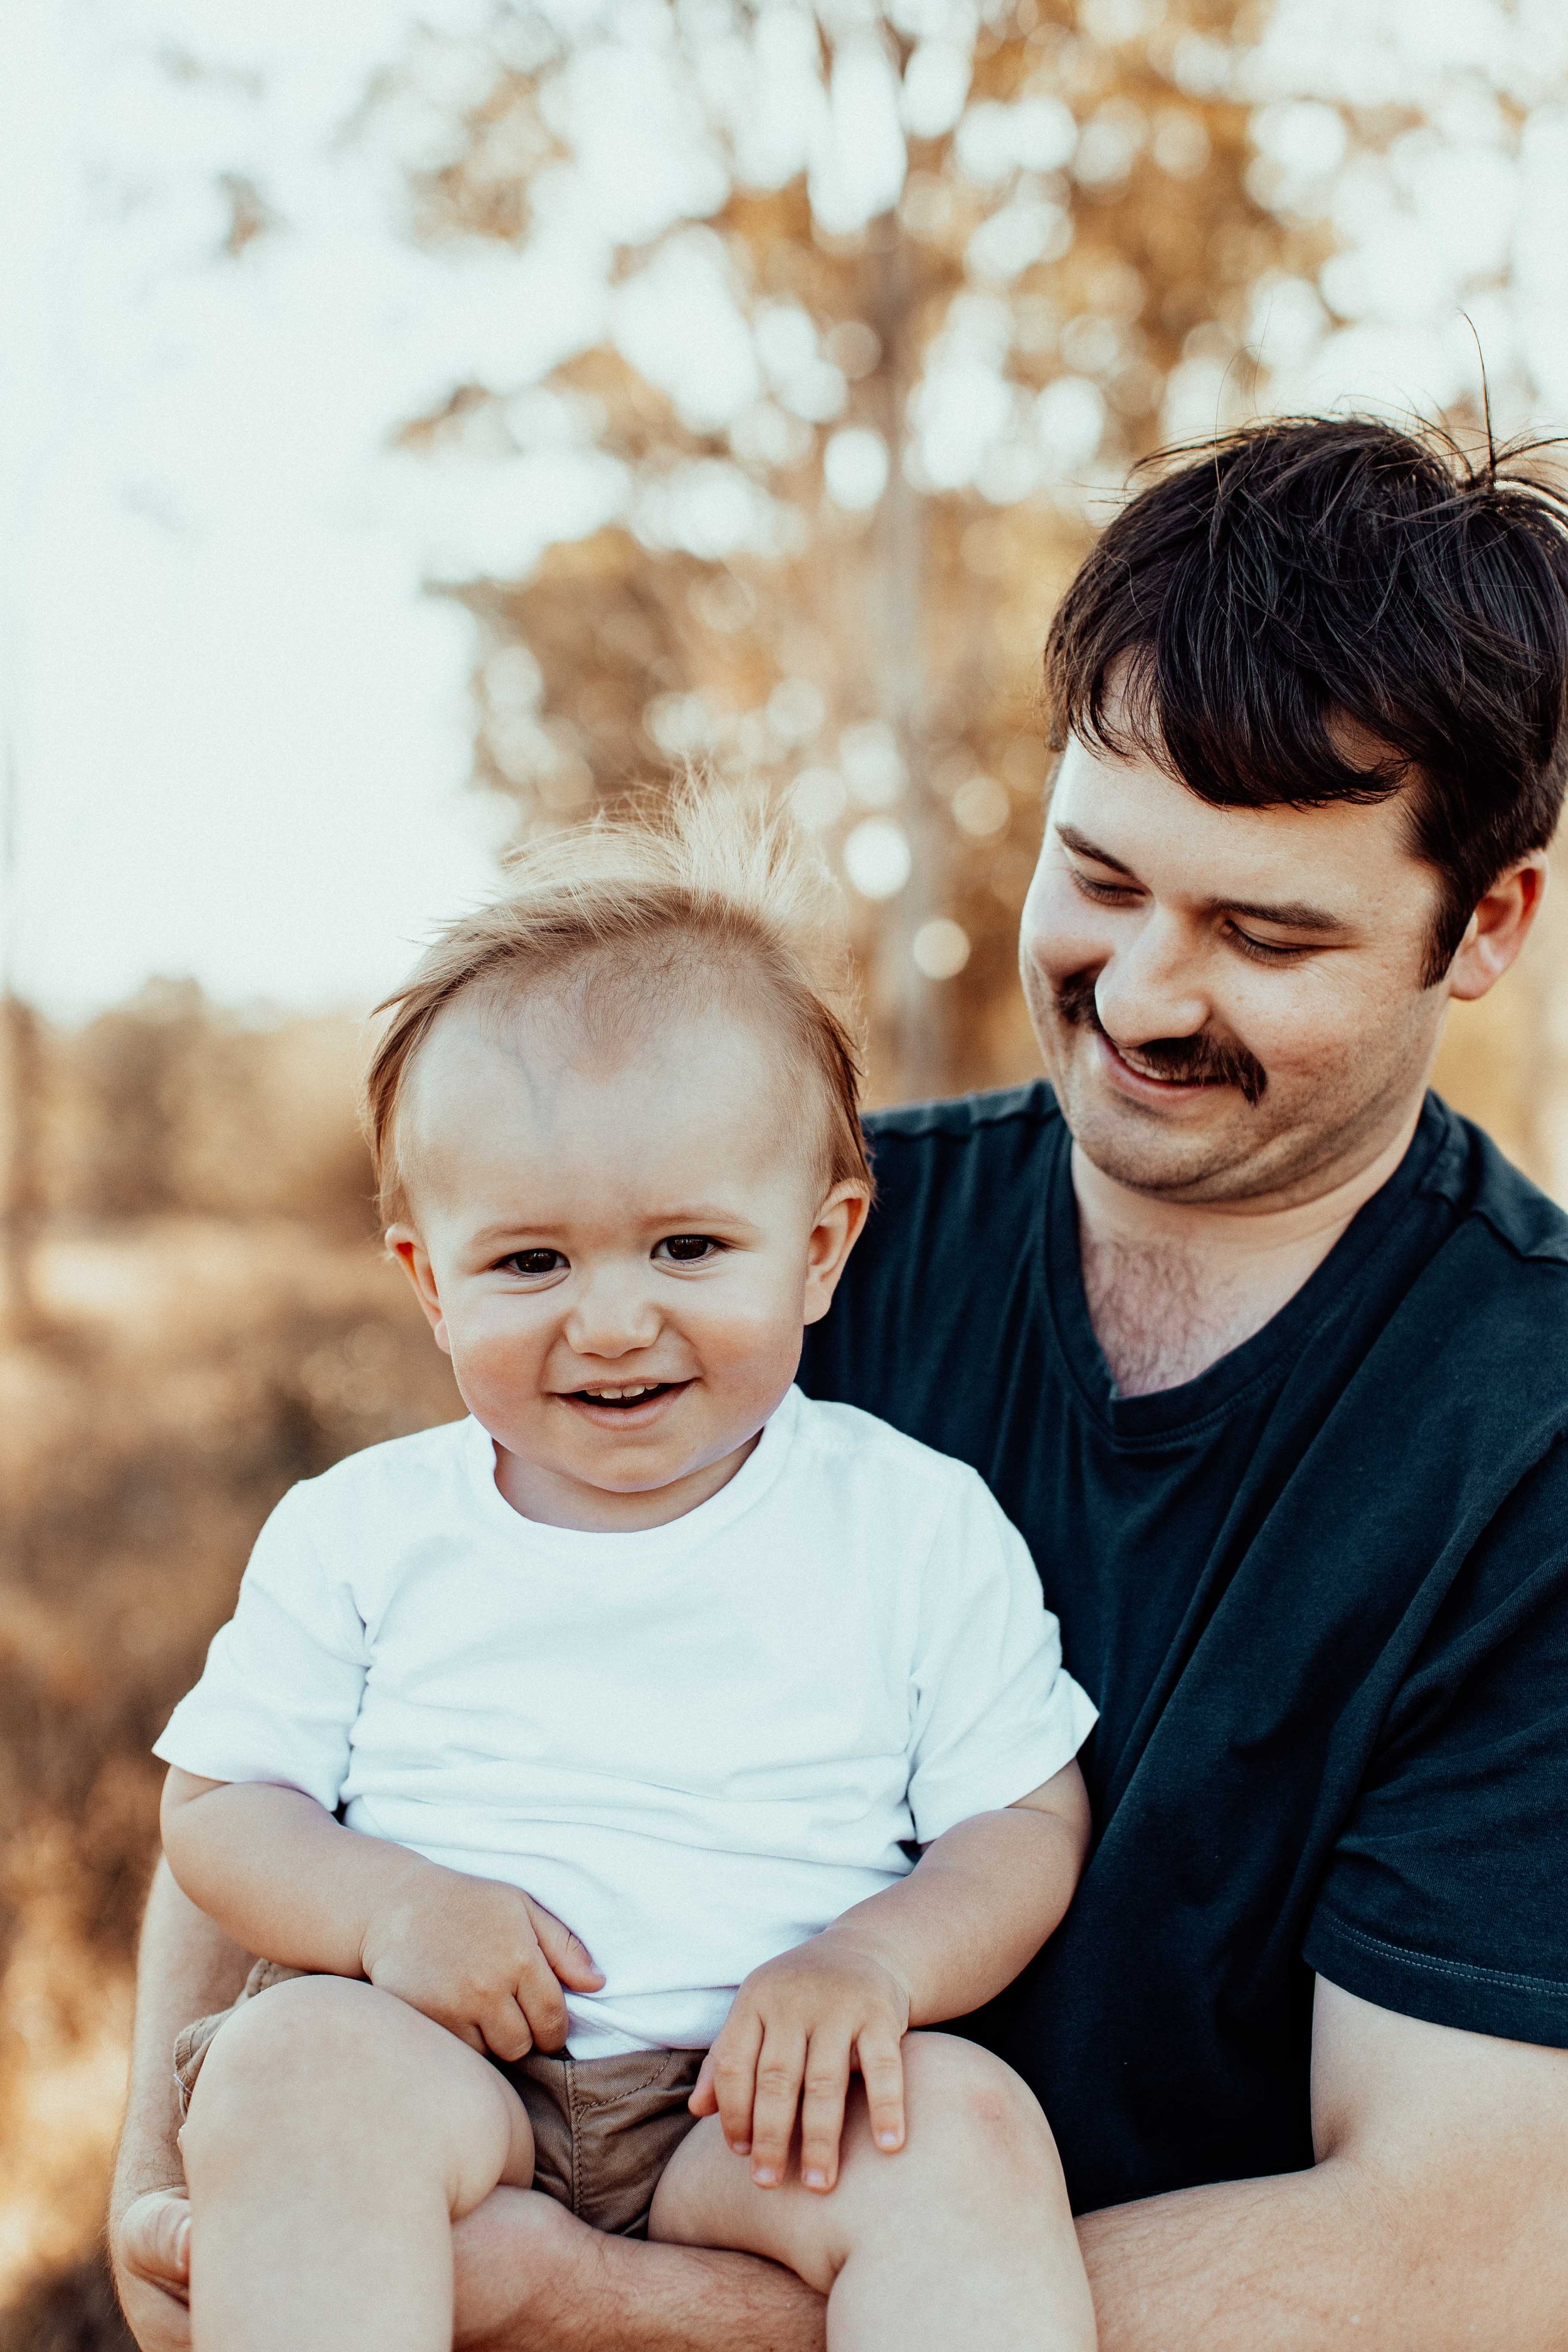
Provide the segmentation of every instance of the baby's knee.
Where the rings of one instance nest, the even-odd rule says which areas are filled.
[[[907,2118],[906,2154],[948,2170],[951,2177],[979,2179],[998,2174],[1011,2180],[1044,2174],[1055,2181],[1060,2175],[1054,2140],[1039,2105],[1023,2080],[995,2054],[957,2035],[917,2032],[906,2037],[903,2047]]]
[[[454,2217],[473,2208],[500,2179],[525,2188],[532,2174],[532,2137],[520,2099],[486,2060],[403,2001],[363,1982],[313,1975],[279,1985],[237,2008],[214,2037],[195,2084],[181,2144],[195,2194],[235,2169],[246,2175],[260,2165],[342,2151],[357,2171],[371,2172],[382,2160],[420,2164],[446,2196]]]
[[[916,2032],[907,2036],[903,2046],[907,2092],[910,2108],[935,2115],[948,2129],[974,2134],[991,2145],[1016,2141],[1023,2147],[1049,2134],[1040,2106],[1023,2079],[994,2053],[958,2035],[937,2032]]]
[[[205,2052],[181,2142],[188,2159],[216,2152],[229,2137],[278,2127],[291,2115],[327,2108],[349,2092],[358,2097],[374,2086],[378,2074],[390,2075],[395,2061],[380,2011],[395,2006],[370,1987],[329,1976],[293,1979],[244,2002],[226,2018]]]

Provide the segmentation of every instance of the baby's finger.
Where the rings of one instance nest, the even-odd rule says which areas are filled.
[[[538,1946],[521,1958],[515,1990],[516,2000],[527,2018],[534,2046],[543,2052],[557,2052],[564,2045],[568,2029],[568,2014],[560,1981]]]
[[[752,2151],[756,2062],[762,2047],[763,2032],[760,2020],[751,2011],[740,2015],[732,2011],[709,2055],[713,2090],[726,2142],[733,2154],[744,2157]]]
[[[419,2007],[420,2011],[481,2055],[490,2054],[490,2046],[481,2027],[473,2015],[462,2015],[439,2006],[410,2002],[411,2006]]]
[[[714,2053],[710,2050],[704,2053],[698,2078],[689,2097],[689,2111],[699,2118],[718,2113],[719,2109],[714,2080]]]
[[[534,2047],[536,2039],[528,2017],[515,1999],[496,2000],[487,2007],[481,2018],[482,2042],[476,2039],[476,2046],[502,2061],[512,2062],[524,2056]]]
[[[906,2124],[900,2038],[886,2028],[872,2028],[862,2033],[858,2042],[858,2061],[864,2083],[872,2137],[879,2147],[891,2154],[904,2146]]]
[[[577,1991],[594,1991],[603,1989],[605,1979],[581,1939],[552,1913],[532,1900],[525,1897],[538,1941],[548,1965],[560,1982]]]
[[[803,2030],[773,2026],[766,2031],[756,2068],[756,2088],[752,2115],[751,2178],[758,2187],[779,2186],[784,2179],[805,2067],[806,2044]]]
[[[850,2064],[849,2038],[816,2033],[812,2038],[806,2055],[801,2110],[801,2179],[805,2188],[826,2193],[836,2184]]]

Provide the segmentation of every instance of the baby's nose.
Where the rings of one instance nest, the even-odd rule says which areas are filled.
[[[618,1358],[650,1346],[658,1335],[661,1321],[655,1302],[638,1285],[602,1280],[584,1286],[571,1303],[564,1324],[564,1336],[575,1353],[586,1357]]]

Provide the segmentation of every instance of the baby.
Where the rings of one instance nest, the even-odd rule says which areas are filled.
[[[1095,2325],[1050,2131],[1017,2077],[973,2042],[925,2030],[975,2010],[1011,1981],[1063,1916],[1084,1857],[1089,1813],[1076,1757],[1095,1711],[1069,1676],[1026,1549],[973,1473],[855,1410],[808,1402],[793,1385],[805,1327],[826,1314],[872,1193],[857,1113],[857,1061],[815,862],[782,823],[689,794],[664,819],[602,824],[527,852],[502,898],[447,928],[395,1004],[369,1077],[369,1116],[389,1234],[468,1406],[468,1419],[371,1448],[287,1494],[260,1535],[231,1621],[162,1738],[164,1850],[180,1885],[260,1963],[237,2008],[181,2037],[196,2352],[449,2352],[453,2225],[501,2185],[554,2197],[597,2228],[770,2256],[826,2294],[835,2352],[984,2345],[991,2352],[1091,2352]]]

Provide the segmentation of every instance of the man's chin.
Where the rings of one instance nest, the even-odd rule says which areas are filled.
[[[1131,1190],[1194,1202],[1229,1197],[1251,1190],[1244,1173],[1255,1165],[1262,1140],[1249,1123],[1254,1117],[1235,1088],[1185,1089],[1164,1118],[1159,1107],[1098,1098],[1098,1089],[1068,1087],[1058,1090],[1064,1116],[1079,1149],[1100,1173]]]

